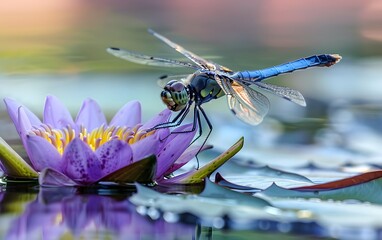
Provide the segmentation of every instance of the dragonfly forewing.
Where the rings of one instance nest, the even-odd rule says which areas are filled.
[[[199,67],[191,63],[168,59],[158,57],[154,57],[122,49],[113,47],[109,47],[111,48],[107,48],[107,52],[115,56],[131,62],[147,65],[153,66],[170,67],[183,67],[192,68],[196,70],[200,68]]]
[[[181,46],[158,33],[154,31],[151,29],[147,30],[154,36],[163,42],[183,55],[196,64],[202,69],[207,70],[215,70],[227,72],[232,72],[229,68],[222,66],[211,61],[209,61],[186,49]]]

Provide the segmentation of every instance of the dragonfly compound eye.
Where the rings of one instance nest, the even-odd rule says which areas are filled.
[[[181,82],[177,81],[178,82],[174,82],[173,85],[172,83],[170,87],[171,91],[176,92],[181,92],[185,89],[185,85]]]
[[[161,94],[162,101],[164,102],[169,109],[173,111],[177,111],[181,110],[186,106],[189,99],[187,89],[183,83],[179,81],[173,80],[169,82],[168,82],[164,88],[164,89]]]

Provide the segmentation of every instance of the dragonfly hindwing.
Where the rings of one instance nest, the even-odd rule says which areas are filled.
[[[276,95],[295,103],[301,106],[306,106],[306,104],[305,100],[303,96],[299,91],[286,87],[278,86],[267,83],[259,82],[255,82],[254,84],[260,88],[265,90]]]
[[[255,125],[259,124],[263,119],[268,112],[270,104],[268,98],[259,92],[242,83],[234,81],[235,80],[224,77],[215,76],[215,79],[226,94],[229,107],[236,117],[248,124]]]

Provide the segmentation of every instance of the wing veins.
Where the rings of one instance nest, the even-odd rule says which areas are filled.
[[[260,82],[256,82],[253,84],[260,88],[285,99],[295,103],[301,106],[306,106],[306,104],[305,100],[303,96],[299,91],[286,87],[273,85],[268,83]]]
[[[225,76],[220,76],[216,75],[215,79],[221,87],[226,94],[227,98],[228,104],[232,112],[241,120],[247,123],[252,125],[256,125],[260,123],[268,112],[270,103],[267,97],[261,93],[240,82],[237,82]]]
[[[207,60],[188,50],[176,43],[172,41],[160,34],[156,32],[151,29],[148,29],[149,33],[180,53],[196,64],[201,68],[205,70],[217,70],[225,72],[232,72],[229,68],[222,66],[211,61]]]
[[[171,59],[167,59],[158,57],[154,57],[130,51],[118,48],[107,48],[107,52],[119,58],[121,58],[128,61],[140,64],[148,65],[153,66],[177,67],[186,67],[191,68],[196,70],[200,68],[196,66],[191,63],[184,62],[176,60]]]

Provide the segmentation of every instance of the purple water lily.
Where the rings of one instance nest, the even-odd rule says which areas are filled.
[[[193,158],[197,151],[185,152],[194,136],[196,131],[180,134],[170,134],[170,130],[166,128],[150,131],[146,130],[160,123],[167,122],[172,112],[166,109],[144,124],[141,123],[141,104],[137,101],[129,102],[119,110],[108,124],[105,116],[96,102],[91,99],[85,100],[77,116],[74,120],[65,106],[55,96],[47,96],[42,121],[34,114],[24,106],[11,99],[5,99],[6,108],[14,124],[29,157],[26,161],[39,175],[39,184],[70,185],[86,185],[98,182],[117,171],[135,163],[151,155],[156,155],[156,169],[153,181],[159,181],[171,172],[175,171],[185,163]],[[191,123],[179,127],[173,131],[180,131],[191,130]],[[6,164],[2,163],[3,171],[7,174]]]

